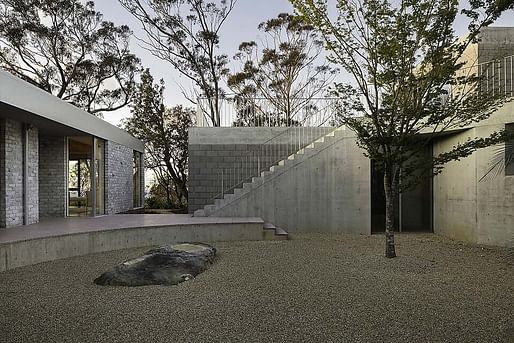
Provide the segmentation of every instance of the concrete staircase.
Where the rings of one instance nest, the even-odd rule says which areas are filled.
[[[344,126],[332,131],[291,155],[272,166],[266,171],[261,172],[260,176],[253,177],[251,182],[243,183],[242,187],[234,189],[233,194],[225,194],[223,199],[215,199],[214,204],[207,205],[202,209],[196,210],[193,215],[195,217],[227,216],[225,209],[230,206],[247,197],[250,193],[255,191],[278,176],[288,172],[289,169],[293,168],[334,144],[344,137],[338,132],[346,131]],[[287,233],[284,229],[277,227],[270,223],[266,223],[264,227],[264,239],[272,237],[282,239],[287,239]],[[231,213],[230,216],[243,216],[246,214]],[[260,217],[256,212],[255,216]],[[269,218],[263,218],[265,221]]]
[[[287,240],[288,238],[288,233],[283,229],[279,227],[277,227],[273,224],[271,223],[265,222],[263,226],[263,240]]]

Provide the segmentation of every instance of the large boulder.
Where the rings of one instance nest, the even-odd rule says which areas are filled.
[[[163,246],[145,252],[143,256],[120,263],[94,280],[95,284],[100,285],[123,286],[164,285],[175,285],[179,283],[193,278],[207,269],[210,264],[212,264],[216,253],[216,249],[209,245],[201,243],[186,243],[177,245]]]

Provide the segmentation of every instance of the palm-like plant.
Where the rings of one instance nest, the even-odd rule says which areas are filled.
[[[486,172],[479,180],[479,182],[484,181],[490,180],[499,176],[505,173],[510,175],[514,175],[514,140],[509,140],[503,145],[499,146],[494,149],[493,154],[489,162],[489,166]]]

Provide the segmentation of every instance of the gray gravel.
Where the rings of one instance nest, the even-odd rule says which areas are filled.
[[[298,235],[294,240],[277,242],[238,242],[216,243],[220,253],[214,265],[194,280],[175,286],[151,286],[132,288],[95,286],[92,280],[117,262],[140,255],[146,248],[131,249],[67,259],[16,269],[0,274],[0,342],[301,342],[514,342],[514,257],[512,250],[466,245],[433,235],[397,235],[398,258],[389,260],[382,257],[383,236],[329,235]]]

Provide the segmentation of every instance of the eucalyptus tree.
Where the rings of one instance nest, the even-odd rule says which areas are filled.
[[[202,108],[214,126],[220,126],[220,100],[224,95],[223,82],[228,72],[227,66],[228,56],[220,52],[220,32],[229,15],[234,7],[237,0],[220,0],[216,2],[210,2],[203,0],[120,0],[120,2],[134,17],[140,21],[146,34],[144,47],[157,57],[167,62],[184,77],[193,83],[193,96],[183,89],[183,93],[192,103],[196,103],[199,97],[205,99],[207,105]],[[204,105],[203,101],[197,105]]]
[[[112,22],[104,21],[102,14],[95,10],[93,1],[84,2],[77,0],[3,0],[0,4],[0,67],[5,70],[56,96],[77,106],[92,114],[99,115],[103,112],[114,111],[125,106],[130,102],[135,83],[134,79],[140,69],[139,60],[129,49],[130,29],[126,26],[115,26]]]
[[[477,39],[480,29],[491,24],[505,11],[513,8],[513,1],[479,1],[471,0],[468,7],[461,11],[462,18],[468,18],[469,35],[461,39],[457,37],[453,27],[459,12],[459,2],[455,0],[404,0],[398,1],[376,0],[337,0],[333,8],[337,13],[331,13],[332,6],[323,0],[289,0],[307,23],[315,27],[322,35],[331,60],[339,65],[351,75],[353,81],[348,85],[338,84],[334,92],[344,100],[344,105],[339,107],[340,116],[344,124],[356,132],[358,144],[383,172],[386,203],[385,235],[386,239],[386,257],[396,257],[393,227],[394,201],[400,191],[416,182],[417,169],[430,170],[432,175],[439,173],[447,162],[468,156],[478,149],[505,140],[505,131],[495,132],[486,137],[471,137],[429,160],[420,158],[420,152],[430,144],[434,137],[446,131],[463,128],[489,117],[506,99],[480,89],[480,76],[468,70],[462,57],[466,48]]]
[[[235,93],[239,101],[248,106],[257,108],[253,115],[265,117],[272,116],[271,120],[279,124],[283,122],[289,124],[293,123],[300,124],[298,114],[302,110],[309,106],[315,97],[324,95],[335,74],[336,70],[329,65],[322,55],[323,45],[321,38],[311,25],[303,22],[300,17],[290,14],[282,13],[275,17],[259,24],[258,28],[263,34],[263,39],[259,42],[252,41],[240,43],[238,52],[233,58],[241,63],[241,70],[229,76],[228,85]],[[266,104],[260,105],[255,99],[262,98]]]
[[[166,191],[166,201],[169,207],[176,206],[183,208],[187,206],[188,191],[187,186],[188,138],[188,129],[192,124],[193,110],[179,105],[169,108],[164,105],[164,81],[155,84],[150,72],[147,68],[141,75],[141,82],[138,84],[131,109],[131,117],[124,120],[123,125],[128,132],[145,142],[145,167],[153,171],[158,183]],[[173,203],[175,198],[177,203]]]

